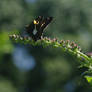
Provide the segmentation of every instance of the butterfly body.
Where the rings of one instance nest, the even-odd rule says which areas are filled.
[[[41,16],[40,16],[33,21],[32,22],[32,23],[27,26],[26,29],[27,32],[32,39],[36,41],[37,40],[41,39],[41,37],[43,34],[44,29],[46,28],[48,24],[52,21],[52,17],[49,17],[45,18]]]

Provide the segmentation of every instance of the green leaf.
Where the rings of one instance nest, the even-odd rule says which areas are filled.
[[[85,76],[86,79],[91,86],[92,84],[92,76]]]
[[[8,53],[12,53],[11,52],[13,48],[13,47],[10,40],[9,39],[8,33],[7,32],[4,32],[0,33],[0,54]]]

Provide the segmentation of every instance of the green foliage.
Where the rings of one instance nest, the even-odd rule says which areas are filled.
[[[0,55],[3,54],[7,53],[11,53],[13,48],[13,47],[10,40],[9,41],[8,33],[7,32],[4,32],[0,33]]]
[[[13,86],[11,82],[6,79],[0,78],[0,91],[3,92],[17,92],[17,89]]]
[[[86,79],[91,86],[92,86],[92,76],[85,76]]]
[[[35,46],[41,46],[46,47],[51,46],[56,48],[60,48],[65,54],[65,52],[71,54],[72,56],[76,56],[76,59],[79,61],[80,60],[79,64],[80,62],[80,67],[86,67],[90,70],[92,70],[92,58],[87,56],[86,54],[82,53],[80,47],[76,44],[74,42],[70,42],[69,40],[66,41],[62,40],[60,41],[56,39],[55,38],[51,40],[51,39],[46,37],[42,38],[41,39],[36,41],[32,40],[32,38],[28,37],[22,37],[18,35],[17,35],[13,34],[15,35],[10,35],[10,39],[14,41],[15,42],[24,44],[22,43],[27,44],[29,44]],[[84,59],[84,61],[81,60]]]
[[[90,0],[8,0],[1,0],[0,3],[0,32],[0,45],[0,78],[2,75],[3,79],[2,78],[0,83],[0,92],[2,92],[1,90],[6,91],[6,86],[7,88],[7,92],[20,91],[24,92],[28,91],[33,92],[92,92],[92,88],[88,85],[87,81],[91,80],[92,70],[92,59],[89,55],[84,53],[91,52],[92,50],[92,1]],[[18,35],[13,35],[12,39],[13,41],[9,40],[9,39],[8,35],[22,33],[20,34],[24,35],[26,31],[25,29],[25,25],[28,24],[34,19],[40,15],[47,17],[49,16],[53,17],[53,20],[49,27],[46,30],[47,32],[43,34],[49,38],[44,38],[36,42],[35,42],[29,37],[22,37]],[[27,71],[22,70],[15,64],[16,60],[14,59],[14,55],[16,54],[16,58],[20,60],[21,57],[17,55],[18,53],[15,53],[17,47],[20,47],[19,51],[26,49],[26,50],[29,54],[29,56],[33,56],[34,59],[36,64],[34,68]],[[25,60],[24,58],[25,62],[24,64],[22,59],[20,66],[25,65],[26,65],[26,59]],[[91,77],[86,77],[86,81],[82,79],[84,79],[85,75]],[[79,47],[80,46],[77,46],[80,45],[82,49],[81,51]],[[58,36],[58,40],[52,38],[57,38]],[[61,41],[60,40],[60,39],[65,39]],[[20,54],[22,58],[24,57]],[[17,44],[14,43],[17,42]],[[78,43],[78,45],[77,44],[74,43]],[[6,30],[1,30],[4,29]],[[12,44],[10,43],[13,42]],[[26,53],[21,53],[24,54]],[[8,81],[5,80],[7,79]],[[10,30],[10,34],[9,33]]]

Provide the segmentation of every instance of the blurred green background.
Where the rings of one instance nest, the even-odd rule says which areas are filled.
[[[92,32],[92,0],[0,0],[0,92],[92,92],[92,90],[90,86],[82,76],[83,70],[78,69],[78,62],[75,57],[72,57],[72,56],[62,52],[59,48],[50,48],[52,47],[43,48],[40,46],[34,47],[29,45],[17,44],[13,42],[10,41],[8,35],[11,34],[26,34],[25,31],[25,25],[29,24],[29,23],[39,15],[47,17],[49,16],[53,17],[53,22],[49,25],[44,34],[45,36],[53,38],[56,37],[60,40],[61,39],[74,41],[79,45],[81,46],[82,50],[84,53],[90,51],[92,51],[92,40],[91,36]]]

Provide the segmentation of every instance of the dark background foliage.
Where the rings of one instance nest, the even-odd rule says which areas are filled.
[[[54,48],[50,47],[44,48],[40,46],[36,47],[31,46],[29,45],[17,44],[13,42],[10,41],[8,35],[11,34],[18,34],[25,35],[26,34],[25,25],[29,24],[29,23],[39,15],[47,17],[50,16],[54,17],[52,22],[48,27],[45,32],[44,35],[51,38],[57,37],[59,39],[69,40],[74,41],[79,45],[80,45],[83,50],[82,50],[84,53],[92,50],[92,41],[91,37],[92,31],[92,1],[90,0],[4,0],[0,1],[0,92],[91,92],[92,90],[90,86],[84,78],[83,79],[82,73],[85,69],[79,69],[78,66],[79,64],[76,58],[71,56],[66,53],[62,53],[62,51],[58,48]]]

